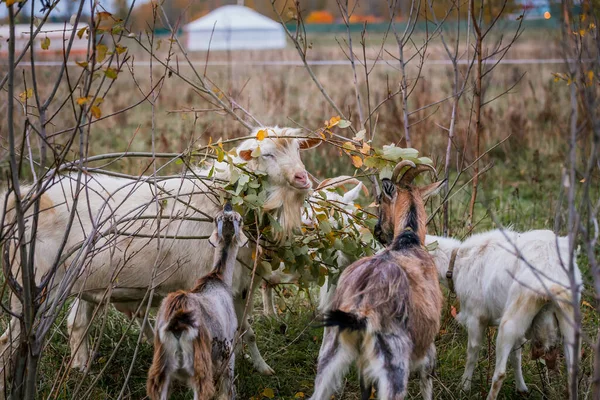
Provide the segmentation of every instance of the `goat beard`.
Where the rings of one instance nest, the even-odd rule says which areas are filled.
[[[274,237],[280,243],[284,242],[293,235],[293,229],[301,227],[301,210],[308,191],[301,191],[293,189],[277,187],[269,189],[267,198],[263,208],[265,211],[270,212],[278,221],[282,228],[281,232],[275,232]]]

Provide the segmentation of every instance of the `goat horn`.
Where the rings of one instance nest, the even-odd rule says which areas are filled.
[[[315,190],[321,190],[325,188],[336,188],[347,184],[362,185],[363,192],[367,197],[369,194],[368,190],[362,182],[355,178],[350,176],[339,176],[332,178],[328,178],[324,180],[319,184]]]
[[[420,164],[413,168],[407,170],[400,179],[399,182],[402,182],[408,184],[412,183],[416,176],[424,172],[428,171],[434,173],[434,179],[438,180],[437,179],[437,172],[434,167],[428,164]]]
[[[409,166],[412,168],[416,167],[415,163],[409,160],[401,160],[395,167],[392,174],[392,182],[396,183],[397,181],[398,176],[400,172],[404,167]]]

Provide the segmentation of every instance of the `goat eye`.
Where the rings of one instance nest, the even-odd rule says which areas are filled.
[[[265,158],[272,158],[270,159],[274,158],[274,155],[272,154],[263,154],[262,156]]]

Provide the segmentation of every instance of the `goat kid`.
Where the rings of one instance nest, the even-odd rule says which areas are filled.
[[[71,287],[69,293],[77,295],[68,319],[73,368],[85,369],[89,359],[87,332],[95,305],[106,302],[119,303],[121,309],[135,309],[145,298],[150,287],[155,288],[155,303],[172,291],[191,289],[190,283],[211,271],[210,246],[204,239],[178,239],[177,236],[199,237],[211,235],[212,223],[207,220],[219,210],[213,194],[217,184],[207,178],[187,177],[162,179],[154,184],[154,178],[142,177],[138,180],[116,178],[104,175],[83,175],[79,193],[77,175],[54,176],[41,196],[35,247],[34,268],[36,285],[51,271],[55,286],[49,287],[46,306],[54,302],[58,286]],[[264,209],[276,217],[283,229],[282,238],[292,234],[293,229],[301,225],[300,211],[311,186],[299,152],[320,145],[321,139],[298,139],[299,130],[283,128],[263,128],[269,130],[269,137],[261,141],[250,139],[240,143],[234,163],[245,163],[247,170],[266,173],[267,197]],[[234,271],[233,286],[234,302],[253,365],[260,373],[269,374],[275,373],[266,363],[258,350],[254,333],[246,318],[242,322],[247,297],[253,298],[249,271],[241,266]],[[0,373],[4,371],[20,332],[20,323],[14,317],[0,340]],[[19,279],[20,253],[14,249],[18,241],[16,237],[6,242],[11,247],[12,273]],[[226,163],[215,163],[216,178],[228,180],[233,167]],[[65,239],[64,254],[83,246],[54,271],[53,265]],[[15,225],[14,209],[15,199],[9,197],[5,222],[7,229]],[[239,258],[251,266],[254,248],[244,248],[239,253]],[[11,309],[16,315],[21,313],[21,304],[16,296],[11,296]],[[28,201],[36,186],[23,187],[24,201]],[[76,208],[76,223],[69,227],[71,211]],[[26,219],[32,219],[33,206],[26,211]],[[199,170],[196,175],[207,176],[209,170]],[[257,157],[251,156],[259,146],[261,150]],[[160,247],[156,244],[160,235]]]
[[[377,392],[380,399],[399,400],[406,397],[408,379],[411,371],[419,372],[422,397],[431,400],[433,387],[431,374],[435,364],[435,352],[434,339],[439,329],[442,303],[442,296],[433,260],[424,248],[426,215],[423,200],[438,190],[442,182],[438,182],[422,188],[412,187],[411,182],[417,174],[430,168],[415,165],[407,160],[398,163],[391,178],[382,180],[383,190],[379,199],[380,211],[377,233],[378,238],[389,247],[379,254],[359,260],[345,269],[340,278],[332,301],[326,313],[324,325],[330,327],[327,331],[320,351],[313,400],[328,400],[340,384],[351,363],[357,360],[360,377],[362,399],[370,399],[372,384],[377,384]],[[398,180],[401,170],[407,166],[409,170]]]
[[[368,196],[368,190],[358,179],[348,176],[340,176],[323,180],[310,196],[302,211],[302,225],[312,227],[318,224],[316,214],[326,214],[333,228],[340,228],[338,221],[329,215],[328,211],[313,207],[313,203],[325,200],[341,210],[342,225],[354,224],[354,220],[349,216],[354,214],[357,209],[355,202],[358,198],[362,190]],[[270,272],[262,284],[263,313],[268,316],[276,316],[276,309],[273,296],[273,286],[282,283],[293,283],[299,281],[300,273],[283,273],[283,262],[278,270]],[[329,285],[327,276],[325,282],[320,288],[319,310],[323,311],[330,300],[336,285]],[[342,251],[337,251],[337,266],[341,272],[352,262]],[[349,184],[356,185],[351,189],[342,195],[334,191],[335,188]]]
[[[171,379],[177,379],[187,383],[194,391],[194,399],[200,400],[217,399],[230,399],[235,398],[234,381],[234,353],[233,344],[238,325],[231,290],[238,249],[246,244],[247,240],[242,231],[242,217],[227,203],[223,211],[216,216],[215,221],[216,227],[209,240],[215,247],[213,272],[197,281],[195,287],[189,291],[180,291],[169,294],[162,303],[158,312],[154,349],[154,357],[147,381],[147,393],[151,400],[167,400]]]
[[[552,349],[557,341],[557,329],[562,333],[567,369],[570,374],[580,352],[572,353],[575,334],[573,304],[579,304],[580,292],[573,299],[568,271],[569,251],[568,238],[556,236],[552,231],[538,230],[520,233],[505,229],[473,235],[462,243],[458,240],[427,235],[427,244],[437,242],[437,248],[432,252],[441,282],[448,286],[447,274],[453,253],[456,253],[451,278],[453,286],[460,303],[460,311],[456,318],[468,331],[467,361],[462,379],[463,390],[469,391],[480,348],[488,326],[498,326],[496,345],[496,362],[492,385],[487,398],[496,399],[506,375],[506,363],[510,359],[515,375],[516,387],[519,392],[528,392],[521,369],[521,348],[525,338],[532,338],[532,353],[535,358]],[[574,263],[575,284],[579,291],[582,287],[581,273]],[[555,353],[551,361],[555,361]]]

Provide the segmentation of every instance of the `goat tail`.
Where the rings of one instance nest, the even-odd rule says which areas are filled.
[[[198,327],[198,335],[193,345],[194,355],[194,385],[198,395],[198,400],[208,400],[212,398],[215,392],[213,373],[212,350],[212,338],[204,323]]]
[[[164,397],[163,396],[168,389],[165,385],[168,385],[167,376],[167,367],[168,361],[164,346],[161,342],[158,335],[155,335],[154,342],[154,350],[153,361],[148,373],[147,385],[146,386],[148,396],[150,400],[158,400]]]
[[[367,318],[359,316],[353,313],[347,312],[338,309],[326,312],[323,321],[323,326],[328,327],[338,327],[341,331],[345,330],[356,331],[363,331],[367,329]]]

